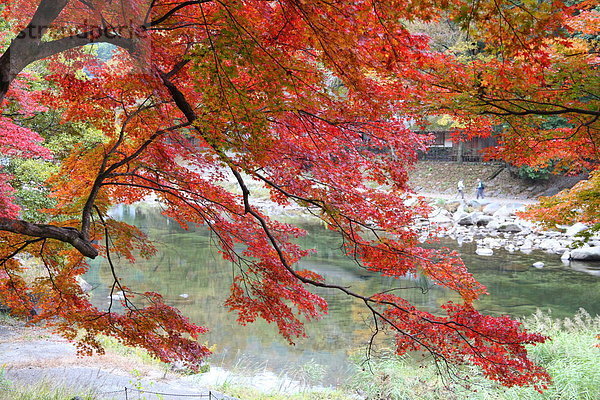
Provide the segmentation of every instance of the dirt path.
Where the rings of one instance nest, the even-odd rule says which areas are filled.
[[[103,356],[77,357],[75,346],[63,339],[38,328],[28,328],[16,323],[0,324],[0,364],[4,369],[4,378],[14,384],[12,390],[18,391],[19,384],[25,386],[35,382],[45,382],[56,387],[65,386],[80,392],[90,390],[97,394],[97,399],[144,399],[148,400],[159,399],[169,400],[194,399],[233,399],[216,392],[212,392],[196,383],[188,376],[179,375],[167,370],[146,365],[130,357],[108,354]]]
[[[537,203],[537,199],[519,199],[503,197],[486,197],[479,202],[482,204],[496,203],[503,204],[510,204],[515,205],[514,209],[518,205],[528,205]],[[461,200],[459,196],[455,194],[424,193],[418,193],[419,196],[421,196],[433,199],[444,199],[448,201],[459,201]],[[467,203],[473,200],[477,201],[476,197],[465,194],[465,200]]]

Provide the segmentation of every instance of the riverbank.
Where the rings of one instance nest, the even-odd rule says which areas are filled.
[[[43,387],[48,395],[55,393],[62,393],[71,397],[61,397],[70,399],[80,395],[80,399],[117,400],[128,398],[136,398],[172,400],[179,399],[183,396],[202,396],[208,400],[209,391],[213,400],[222,399],[234,399],[217,392],[211,392],[205,387],[188,382],[186,376],[171,370],[168,366],[148,357],[143,350],[111,346],[107,348],[106,354],[82,357],[77,356],[75,346],[61,337],[39,327],[29,327],[6,316],[0,315],[0,392],[4,392],[9,397],[0,397],[3,400],[16,399],[18,393],[25,393],[31,387]],[[42,400],[41,394],[37,392],[30,400]]]
[[[0,400],[61,400],[65,399],[100,400],[142,399],[147,400],[179,400],[183,398],[214,400],[246,400],[250,397],[236,397],[225,394],[222,389],[229,389],[236,393],[278,393],[284,398],[291,400],[327,399],[336,400],[353,400],[357,397],[329,388],[315,386],[265,370],[240,371],[228,370],[212,365],[205,371],[194,374],[173,367],[149,356],[145,350],[124,347],[111,340],[102,340],[107,354],[81,357],[77,355],[75,345],[39,326],[29,326],[0,313]]]

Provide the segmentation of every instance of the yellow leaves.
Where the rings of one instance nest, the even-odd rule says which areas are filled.
[[[478,47],[476,42],[472,41],[459,41],[448,49],[449,53],[457,55],[458,59],[465,61],[473,58],[473,54]]]
[[[461,129],[466,127],[467,125],[448,114],[444,114],[438,118],[436,122],[440,125],[444,126],[448,126],[450,128],[459,128]]]
[[[53,195],[59,202],[58,207],[69,204],[71,209],[76,204],[81,202],[85,196],[89,194],[90,188],[95,180],[100,167],[100,163],[103,158],[103,148],[99,146],[89,150],[85,150],[78,146],[63,161],[59,172],[50,177],[47,182],[53,191]]]
[[[561,60],[561,58],[566,56],[569,57],[579,56],[579,58],[584,59],[592,55],[589,53],[593,50],[594,43],[584,38],[578,37],[572,37],[567,39],[562,39],[550,38],[545,41],[551,53],[556,60]],[[573,60],[569,60],[573,63],[577,61],[577,59]]]

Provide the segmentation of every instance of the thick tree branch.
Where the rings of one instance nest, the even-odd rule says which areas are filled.
[[[0,58],[0,102],[3,99],[12,81],[20,71],[35,59],[33,54],[38,51],[41,40],[42,29],[49,26],[52,21],[57,17],[67,4],[69,0],[42,0],[30,22],[17,36],[11,43],[9,47]],[[40,32],[37,39],[32,38],[31,32]]]
[[[92,259],[98,256],[98,250],[92,245],[90,241],[85,239],[82,233],[78,229],[67,227],[59,227],[50,225],[29,223],[25,221],[0,217],[0,230],[34,237],[54,239],[71,244],[75,248],[83,255]]]
[[[110,43],[127,50],[131,53],[134,52],[133,40],[103,31],[101,37],[95,37],[98,32],[94,31],[81,32],[71,36],[51,41],[41,41],[42,37],[67,4],[69,0],[43,0],[37,9],[29,24],[12,40],[10,45],[0,58],[0,102],[3,100],[12,82],[23,69],[33,62],[67,50],[83,46],[92,43]]]

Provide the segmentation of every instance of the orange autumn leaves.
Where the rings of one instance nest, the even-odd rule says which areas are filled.
[[[201,223],[211,230],[223,256],[235,266],[231,295],[225,303],[244,325],[260,318],[273,322],[289,341],[304,334],[303,321],[322,317],[328,305],[310,289],[320,287],[339,290],[363,303],[377,323],[384,323],[397,334],[398,352],[422,348],[449,362],[477,364],[491,377],[507,385],[543,385],[549,377],[530,363],[524,346],[544,341],[508,319],[483,316],[473,309],[473,302],[485,292],[454,252],[422,249],[411,222],[429,212],[426,203],[408,203],[408,170],[427,140],[413,129],[436,117],[452,115],[467,134],[489,134],[496,124],[545,98],[540,111],[552,111],[558,94],[544,95],[550,74],[586,66],[587,57],[576,57],[579,67],[564,58],[554,60],[546,43],[547,35],[562,23],[570,9],[552,3],[532,14],[500,2],[480,2],[477,10],[460,1],[425,2],[345,1],[324,2],[286,1],[139,1],[87,2],[42,0],[37,2],[4,1],[3,16],[11,23],[13,37],[28,24],[36,9],[53,11],[45,41],[35,44],[44,50],[42,73],[48,84],[33,89],[41,106],[59,110],[63,122],[77,122],[102,133],[102,140],[92,145],[76,145],[60,162],[61,171],[46,183],[58,205],[47,211],[53,229],[73,233],[111,260],[152,256],[153,248],[141,230],[110,218],[106,211],[114,204],[138,202],[150,195],[159,200],[164,213],[184,226]],[[115,275],[112,290],[127,311],[97,310],[73,283],[88,267],[79,253],[47,233],[51,225],[34,225],[29,231],[40,236],[19,235],[11,231],[7,221],[0,246],[0,297],[24,314],[40,306],[37,320],[51,320],[70,339],[79,328],[90,332],[81,343],[85,352],[100,349],[92,337],[97,333],[111,334],[126,344],[146,347],[163,360],[181,359],[196,368],[209,351],[195,340],[206,329],[195,325],[153,293],[136,293]],[[297,271],[296,264],[310,252],[295,244],[303,229],[271,220],[247,187],[250,180],[262,187],[268,198],[282,206],[302,206],[340,235],[344,253],[355,260],[358,267],[401,279],[418,272],[458,294],[463,303],[445,305],[445,316],[425,314],[396,295],[355,293],[310,271]],[[416,18],[433,21],[449,17],[489,43],[488,53],[474,59],[431,50],[426,35],[409,33],[401,21]],[[526,118],[505,134],[506,154],[533,162],[536,154],[516,145],[535,140],[532,120]],[[21,279],[22,267],[15,256],[26,253],[42,260],[47,276],[33,285]],[[4,111],[24,97],[7,75]],[[571,81],[566,83],[568,108],[588,108]],[[94,53],[110,43],[110,57],[102,59]],[[0,186],[0,196],[15,206],[9,192]],[[226,178],[235,183],[235,188],[218,184]],[[580,115],[568,111],[565,116],[572,122]],[[505,22],[496,23],[499,6]],[[493,27],[494,38],[485,35]],[[67,37],[73,28],[79,35]]]

